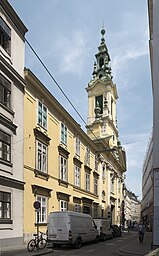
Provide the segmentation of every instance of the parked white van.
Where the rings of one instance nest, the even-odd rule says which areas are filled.
[[[61,244],[62,245],[67,244],[74,245],[75,248],[80,248],[82,244],[82,243],[87,242],[93,241],[97,242],[98,240],[98,233],[97,228],[91,216],[87,214],[74,212],[70,211],[55,211],[57,212],[52,212],[49,214],[47,228],[48,238],[48,242],[52,243],[53,245],[57,245]]]
[[[106,240],[108,238],[113,238],[113,231],[112,229],[109,221],[103,218],[98,218],[94,219],[95,224],[96,224],[99,236],[99,239],[102,240]]]

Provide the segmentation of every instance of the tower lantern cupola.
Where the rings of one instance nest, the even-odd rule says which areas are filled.
[[[101,42],[98,48],[99,52],[95,55],[96,59],[96,62],[94,64],[94,69],[92,74],[93,76],[93,80],[99,78],[97,79],[102,79],[104,82],[104,80],[108,80],[112,79],[110,63],[111,60],[109,55],[107,47],[105,41],[105,36],[104,38],[105,33],[105,29],[102,29],[101,32]]]

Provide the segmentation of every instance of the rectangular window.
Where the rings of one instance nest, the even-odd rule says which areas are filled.
[[[121,182],[120,184],[120,179],[118,179],[118,191],[120,194],[120,186]]]
[[[2,160],[10,162],[11,160],[11,136],[2,131],[0,131],[0,159],[2,159]]]
[[[64,200],[60,200],[60,211],[67,211],[68,203],[68,202]]]
[[[1,103],[7,107],[10,108],[10,102],[11,88],[11,84],[1,73],[0,76],[0,103]]]
[[[38,195],[37,197],[37,201],[39,201],[41,206],[40,205],[40,209],[37,213],[38,221],[40,223],[46,223],[47,211],[47,197],[42,196]]]
[[[66,124],[65,126],[62,122],[61,125],[61,142],[67,145],[67,129]]]
[[[94,194],[96,194],[97,196],[98,192],[98,180],[95,176],[94,179]]]
[[[79,187],[80,187],[80,167],[79,167],[75,165],[75,175],[74,173],[75,177],[75,185]]]
[[[38,105],[38,124],[44,128],[45,129],[47,129],[47,109],[45,105],[43,105],[39,100]]]
[[[102,178],[105,179],[106,177],[106,166],[104,162],[102,165]]]
[[[37,164],[36,169],[42,172],[47,173],[47,155],[48,147],[44,144],[38,141],[37,142],[37,162],[36,160]]]
[[[90,191],[90,174],[86,172],[86,190],[89,191]]]
[[[90,148],[88,146],[86,149],[86,164],[90,165]]]
[[[96,218],[98,217],[98,206],[94,205],[93,210],[93,217]]]
[[[76,153],[79,157],[80,155],[80,140],[78,136],[76,138]]]
[[[67,159],[62,156],[60,156],[60,179],[64,181],[67,181]]]
[[[98,155],[95,155],[95,170],[98,171]]]
[[[114,193],[114,178],[111,178],[111,192]]]
[[[95,99],[95,107],[99,107],[100,109],[100,114],[104,113],[103,112],[103,95],[99,96],[96,96]]]
[[[9,193],[0,191],[0,220],[3,219],[11,219],[11,194]]]
[[[77,212],[81,212],[81,205],[79,204],[75,204],[74,207],[74,211]]]
[[[11,52],[11,30],[0,16],[0,45],[10,56]]]

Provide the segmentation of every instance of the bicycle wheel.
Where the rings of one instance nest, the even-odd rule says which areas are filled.
[[[36,245],[35,240],[33,239],[31,240],[30,240],[27,246],[27,250],[30,252],[32,252],[34,249]]]
[[[47,240],[43,238],[39,240],[38,245],[38,249],[41,250],[45,248],[47,244]]]

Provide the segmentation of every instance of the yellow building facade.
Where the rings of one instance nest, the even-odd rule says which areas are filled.
[[[31,71],[26,69],[25,74],[26,87],[25,91],[24,108],[24,175],[25,187],[24,210],[24,234],[25,242],[36,230],[36,222],[37,222],[35,210],[33,206],[34,202],[38,200],[41,204],[39,215],[39,225],[41,230],[46,231],[47,217],[50,211],[65,210],[79,211],[91,214],[93,216],[99,216],[99,196],[98,192],[99,176],[98,165],[95,158],[97,149],[94,143],[67,112],[34,75]]]
[[[26,84],[24,98],[24,203],[24,242],[28,241],[37,228],[37,219],[38,221],[40,230],[46,232],[47,226],[47,219],[49,212],[59,210],[63,211],[68,210],[91,214],[94,218],[98,217],[107,218],[114,224],[121,224],[122,212],[123,190],[124,178],[123,174],[126,170],[125,159],[125,153],[120,144],[118,138],[118,133],[116,123],[116,108],[117,90],[111,79],[103,80],[99,77],[95,76],[86,89],[88,94],[88,117],[87,134],[82,130],[80,126],[69,114],[38,79],[28,68],[24,72]],[[41,206],[38,212],[36,212],[33,205],[35,201],[39,201]],[[102,105],[102,113],[100,108]]]

